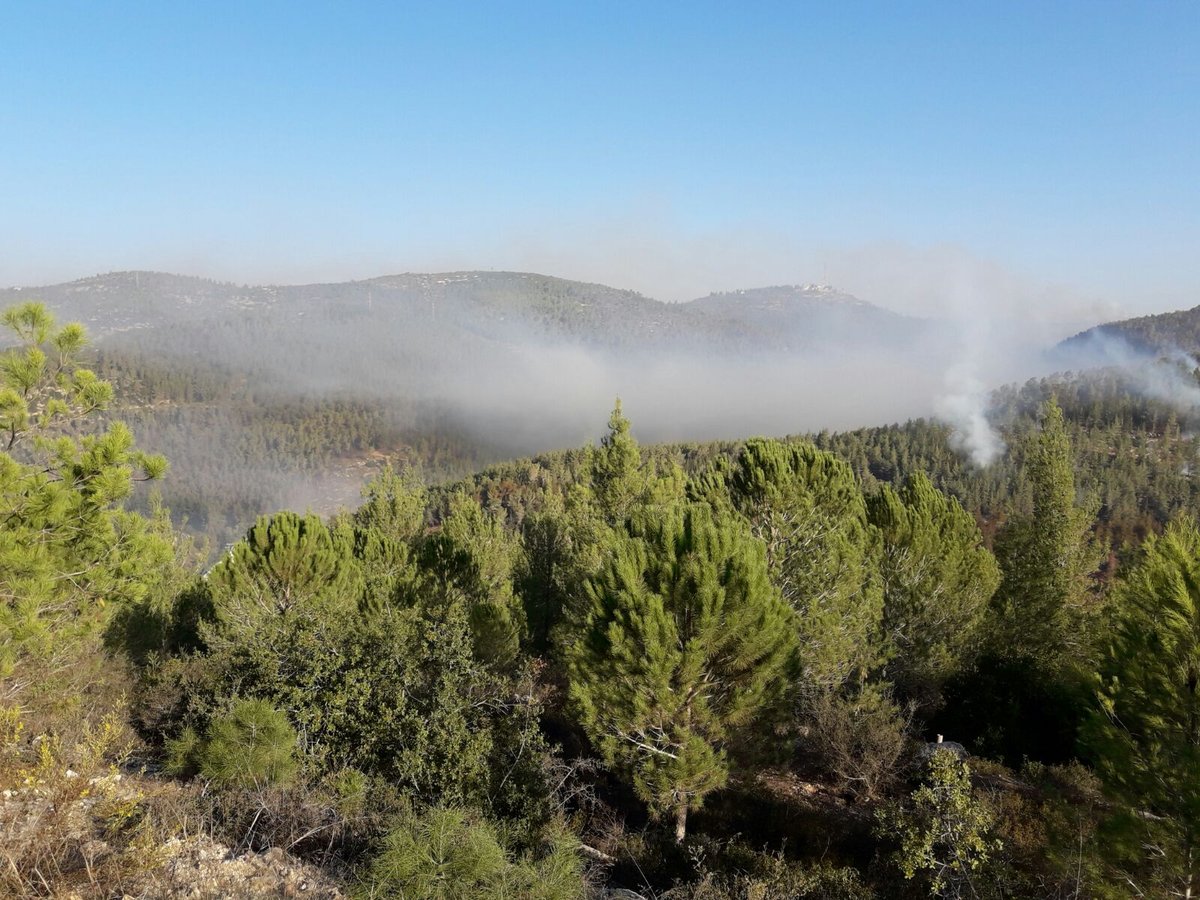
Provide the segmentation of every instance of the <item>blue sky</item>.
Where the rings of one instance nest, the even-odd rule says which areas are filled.
[[[561,3],[65,3],[0,1],[0,284],[32,284],[127,268],[165,269],[243,281],[330,280],[408,270],[515,267],[596,280],[670,299],[778,281],[833,280],[886,305],[914,308],[964,292],[1017,306],[1046,300],[1135,311],[1200,304],[1200,4],[1193,3]]]

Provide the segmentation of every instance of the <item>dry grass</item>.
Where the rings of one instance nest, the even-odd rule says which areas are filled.
[[[335,884],[315,868],[300,863],[279,848],[259,853],[247,846],[231,848],[213,838],[213,826],[219,815],[214,800],[200,788],[121,770],[131,742],[125,727],[113,715],[82,729],[80,739],[69,746],[51,735],[27,736],[20,714],[12,708],[0,708],[0,896],[18,898],[144,898],[150,900],[172,897],[341,897]]]

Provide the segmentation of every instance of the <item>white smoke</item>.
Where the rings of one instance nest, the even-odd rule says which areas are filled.
[[[1101,330],[1091,332],[1069,349],[1067,358],[1077,368],[1115,368],[1120,370],[1130,386],[1147,398],[1160,401],[1182,413],[1193,413],[1200,409],[1200,386],[1197,382],[1195,373],[1200,369],[1200,360],[1178,348],[1155,353],[1151,353],[1133,346],[1121,336]]]
[[[935,401],[935,415],[952,427],[954,445],[968,454],[976,465],[983,467],[995,461],[1005,450],[1005,444],[988,419],[987,414],[990,392],[978,375],[973,364],[963,360],[947,369],[945,380],[946,392]]]

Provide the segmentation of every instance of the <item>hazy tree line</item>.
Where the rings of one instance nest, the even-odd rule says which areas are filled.
[[[82,427],[112,403],[112,386],[75,362],[85,335],[30,303],[4,314],[19,343],[0,363],[0,753],[1,885],[14,894],[138,895],[153,881],[158,846],[198,826],[239,847],[282,847],[321,866],[353,894],[368,897],[590,897],[617,886],[665,898],[1187,896],[1193,888],[1200,772],[1200,528],[1184,514],[1159,533],[1160,509],[1149,511],[1142,547],[1118,560],[1098,519],[1104,502],[1078,475],[1080,454],[1114,451],[1075,446],[1074,395],[1021,409],[1020,444],[986,507],[928,426],[701,448],[640,448],[618,402],[600,445],[500,468],[464,483],[430,490],[411,471],[386,469],[368,485],[359,507],[327,518],[287,511],[261,518],[212,567],[161,510],[146,516],[125,508],[137,479],[159,479],[167,462],[138,451],[124,424]],[[1179,424],[1165,418],[1137,450],[1141,474],[1179,461]],[[122,793],[106,767],[122,760],[138,789]],[[71,822],[45,810],[82,809]]]

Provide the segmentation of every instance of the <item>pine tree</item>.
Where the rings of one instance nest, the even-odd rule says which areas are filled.
[[[974,669],[948,687],[947,719],[939,727],[975,744],[978,749],[1018,766],[1023,758],[1062,763],[1075,754],[1088,692],[1086,677],[1094,650],[1094,623],[1099,607],[1091,579],[1105,552],[1092,536],[1095,507],[1077,503],[1073,454],[1060,407],[1052,399],[1042,406],[1043,428],[1031,438],[1026,453],[1024,484],[1029,492],[1033,514],[1013,519],[996,538],[996,554],[1003,576],[985,623],[985,648]]]
[[[608,431],[592,458],[592,489],[595,500],[606,520],[612,525],[620,525],[647,490],[648,480],[642,469],[641,455],[637,442],[632,436],[630,422],[623,414],[619,397],[609,418]]]
[[[358,896],[369,898],[421,898],[425,900],[506,900],[519,897],[531,900],[578,900],[586,895],[579,855],[573,843],[563,834],[552,835],[541,859],[512,859],[494,825],[467,810],[442,805],[432,807],[419,814],[409,811],[402,815],[383,840],[381,850],[367,869]]]
[[[136,480],[154,479],[165,473],[166,460],[137,451],[129,428],[112,422],[104,432],[76,434],[90,416],[105,409],[113,397],[112,387],[89,370],[76,367],[75,358],[87,342],[83,327],[75,323],[56,328],[53,318],[40,303],[27,303],[5,311],[2,321],[17,343],[0,353],[0,577],[0,702],[18,703],[30,709],[78,702],[90,677],[103,677],[104,657],[96,643],[115,611],[143,600],[170,571],[172,548],[160,520],[151,522],[123,508]]]
[[[457,492],[450,499],[450,509],[439,530],[425,538],[420,551],[422,578],[415,588],[414,602],[437,605],[458,604],[463,606],[471,625],[477,659],[502,669],[517,658],[524,629],[523,610],[514,593],[513,578],[521,548],[518,539],[506,530],[497,517],[484,510],[477,501],[463,492]]]
[[[389,465],[363,489],[364,503],[353,513],[354,554],[361,566],[364,579],[363,605],[365,610],[378,612],[381,608],[398,600],[398,594],[416,579],[414,546],[424,531],[426,494],[424,486],[411,470],[397,475]]]
[[[879,532],[881,543],[880,567],[884,593],[883,628],[893,650],[888,672],[903,693],[928,709],[939,705],[941,687],[948,678],[972,664],[981,646],[980,627],[1001,577],[995,559],[983,545],[977,522],[958,502],[937,490],[925,474],[911,475],[898,492],[886,484],[868,502],[869,518]]]
[[[636,791],[656,815],[672,813],[678,841],[685,839],[688,810],[700,806],[706,794],[726,783],[729,765],[725,748],[733,729],[748,723],[779,690],[796,642],[793,615],[769,582],[762,546],[732,516],[716,516],[703,504],[689,504],[633,520],[628,533],[618,538],[610,561],[584,586],[590,605],[576,642],[566,650],[572,698],[584,726],[608,762],[631,775]]]
[[[1042,429],[1031,444],[1026,463],[1026,477],[1032,492],[1032,516],[1013,521],[997,538],[996,553],[1004,576],[994,599],[999,619],[996,649],[1051,672],[1085,659],[1089,651],[1089,622],[1096,610],[1090,576],[1098,568],[1105,551],[1092,537],[1096,506],[1077,504],[1073,455],[1060,406],[1052,399],[1042,406]]]
[[[317,515],[282,512],[271,516],[262,516],[246,535],[208,575],[208,584],[212,593],[218,629],[230,639],[251,633],[259,624],[276,620],[292,611],[313,612],[334,607],[350,610],[357,604],[362,592],[362,575],[354,557],[353,533],[344,525],[331,529]]]
[[[1161,536],[1148,538],[1139,561],[1115,590],[1115,622],[1098,677],[1099,709],[1088,724],[1087,739],[1106,787],[1129,811],[1120,820],[1119,834],[1127,856],[1150,850],[1143,859],[1131,862],[1149,870],[1170,896],[1192,897],[1195,892],[1196,853],[1200,851],[1200,529],[1193,520],[1175,520]]]
[[[286,784],[293,776],[297,768],[295,753],[297,746],[297,735],[284,714],[263,700],[239,700],[233,704],[229,712],[212,723],[207,738],[196,750],[198,771],[205,778],[222,785],[255,786]]]
[[[570,632],[570,624],[584,613],[584,605],[579,599],[579,586],[597,573],[610,548],[613,532],[602,517],[588,489],[581,485],[572,485],[563,499],[555,492],[548,494],[541,509],[527,516],[522,525],[522,552],[515,575],[516,586],[522,600],[529,628],[530,648],[536,653],[550,651],[558,638],[564,637],[563,628]]]
[[[876,564],[877,538],[867,518],[866,504],[852,470],[846,462],[805,442],[785,444],[774,440],[749,440],[732,464],[721,465],[692,487],[692,494],[714,504],[727,499],[749,523],[753,534],[764,542],[771,580],[798,614],[800,649],[805,685],[822,689],[837,688],[853,678],[861,679],[880,661],[883,600]]]

